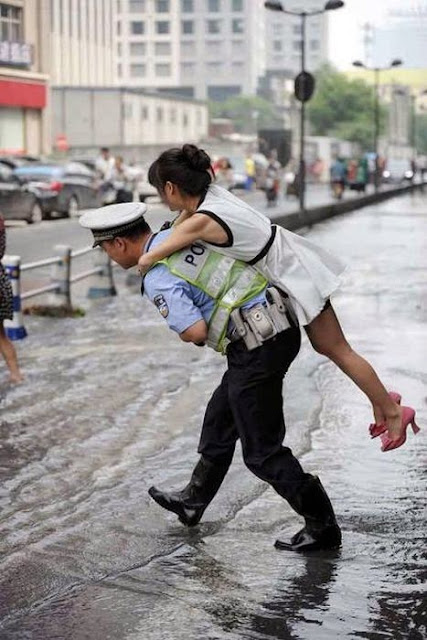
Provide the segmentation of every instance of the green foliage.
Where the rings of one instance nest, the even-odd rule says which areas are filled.
[[[253,133],[258,129],[280,126],[281,122],[275,108],[271,103],[260,97],[254,96],[235,96],[223,102],[209,102],[209,112],[211,118],[229,118],[233,120],[235,131],[241,133]]]
[[[314,135],[334,136],[359,143],[363,151],[373,151],[374,123],[374,100],[373,87],[360,79],[350,80],[344,74],[337,71],[327,64],[316,75],[316,87],[314,96],[308,104],[308,115]],[[384,128],[387,112],[381,105],[379,110],[380,116],[380,135]]]

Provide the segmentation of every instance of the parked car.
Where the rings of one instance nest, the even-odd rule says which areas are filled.
[[[37,164],[33,163],[14,169],[14,174],[22,184],[27,185],[27,189],[35,195],[43,213],[43,217],[49,218],[53,211],[69,217],[79,214],[79,209],[91,208],[100,206],[99,181],[94,172],[81,163],[71,162],[65,165],[53,164]]]
[[[5,219],[10,219],[25,220],[29,223],[35,223],[42,221],[42,210],[35,195],[26,189],[14,174],[13,169],[7,164],[0,160],[0,212]]]
[[[383,182],[388,183],[400,183],[406,181],[412,181],[414,177],[414,173],[411,167],[410,161],[403,159],[388,159],[383,174]]]

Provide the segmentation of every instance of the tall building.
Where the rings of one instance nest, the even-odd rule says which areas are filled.
[[[115,45],[116,27],[115,0],[50,0],[50,10],[51,86],[88,86],[92,87],[111,86],[115,85],[116,73]]]
[[[401,58],[406,69],[425,69],[427,74],[426,48],[427,40],[427,1],[423,1],[408,7],[404,2],[397,6],[390,11],[385,22],[376,26],[373,33],[373,62],[374,66],[388,65],[392,58]]]
[[[267,72],[291,78],[293,78],[301,71],[302,21],[300,17],[273,11],[266,11],[266,64]],[[328,12],[322,14],[306,17],[305,49],[305,68],[312,73],[328,60]],[[301,0],[297,3],[286,2],[286,9],[297,12],[323,9],[325,4],[324,0]]]
[[[153,88],[203,100],[207,99],[222,100],[237,94],[252,95],[256,93],[258,81],[265,71],[265,9],[262,2],[251,0],[118,0],[118,12],[116,28],[118,64],[117,73],[120,86]]]
[[[49,5],[46,0],[8,0],[8,2],[0,2],[0,154],[19,153],[39,154],[49,149],[49,118],[47,113],[48,91],[48,67],[50,55],[48,44]]]

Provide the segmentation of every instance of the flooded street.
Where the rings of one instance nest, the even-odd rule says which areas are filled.
[[[222,487],[197,527],[188,530],[147,496],[149,486],[183,488],[198,458],[196,451],[204,409],[225,368],[225,360],[210,350],[186,345],[167,329],[155,308],[126,285],[125,273],[117,273],[118,297],[91,303],[83,299],[75,301],[88,309],[85,317],[69,319],[25,317],[29,337],[17,345],[26,381],[21,386],[10,389],[0,377],[0,640],[332,640],[424,640],[427,636],[426,590],[427,334],[427,194],[404,196],[319,224],[305,235],[343,258],[349,266],[344,285],[333,301],[350,344],[371,362],[388,388],[402,393],[404,403],[415,407],[421,432],[396,451],[381,453],[379,440],[369,440],[370,406],[364,396],[335,366],[314,352],[306,338],[284,384],[287,442],[308,472],[319,475],[331,498],[344,537],[341,551],[302,556],[273,548],[278,533],[293,534],[300,526],[300,519],[279,496],[244,467],[239,450]]]

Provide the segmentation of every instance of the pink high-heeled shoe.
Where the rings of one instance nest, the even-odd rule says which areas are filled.
[[[403,445],[406,441],[407,429],[410,424],[415,435],[421,430],[415,422],[415,416],[416,412],[413,408],[404,406],[402,409],[402,414],[400,435],[396,440],[392,440],[387,432],[381,435],[381,439],[382,445],[381,450],[384,452],[395,449]]]
[[[372,438],[378,437],[388,429],[385,423],[379,423],[381,424],[374,423],[369,424],[369,432]],[[401,401],[401,395],[396,392],[390,391],[388,395],[395,403],[400,405]]]

